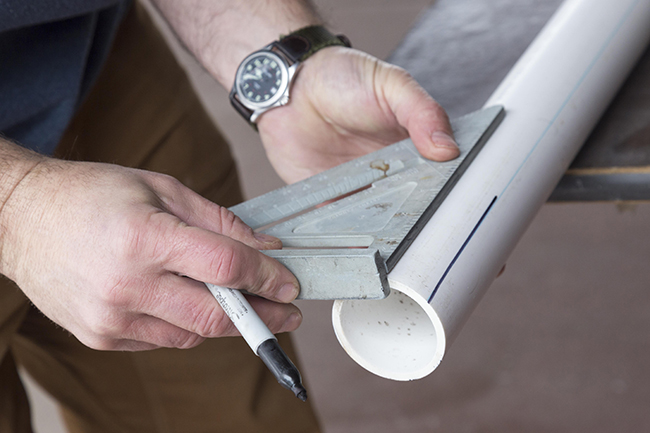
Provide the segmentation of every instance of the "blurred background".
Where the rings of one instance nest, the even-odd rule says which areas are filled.
[[[507,263],[507,270],[492,286],[434,374],[420,381],[401,383],[378,378],[359,367],[342,350],[331,327],[331,302],[300,302],[305,321],[295,337],[302,364],[302,372],[325,433],[443,432],[573,432],[650,431],[650,347],[648,336],[650,324],[649,292],[650,280],[649,204],[594,203],[590,204],[545,204]],[[314,1],[331,28],[350,37],[355,47],[387,59],[425,12],[436,13],[436,2],[421,0],[318,0]],[[283,185],[266,159],[258,136],[230,107],[226,93],[170,38],[171,44],[190,74],[207,108],[231,143],[238,162],[246,196],[251,198]],[[38,433],[64,433],[54,403],[26,376],[33,407],[35,428]],[[538,2],[552,11],[558,1]],[[479,6],[489,0],[473,2]],[[470,11],[480,15],[480,8]],[[471,73],[481,77],[481,70]]]

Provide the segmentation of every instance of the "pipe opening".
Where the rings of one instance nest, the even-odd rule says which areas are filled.
[[[384,300],[357,300],[335,301],[333,311],[333,324],[338,339],[343,348],[356,362],[369,371],[379,376],[395,380],[412,380],[421,378],[432,372],[438,365],[442,358],[445,348],[445,336],[441,322],[429,304],[420,296],[407,289],[401,291],[391,288],[391,294]]]

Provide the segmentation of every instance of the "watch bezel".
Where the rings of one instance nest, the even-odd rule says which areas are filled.
[[[236,74],[235,83],[236,93],[241,104],[252,110],[256,110],[269,108],[278,103],[286,94],[290,81],[289,66],[286,60],[280,55],[267,49],[263,49],[250,54],[241,62]],[[252,101],[246,97],[240,89],[240,85],[242,81],[242,77],[245,72],[244,67],[250,59],[261,55],[265,55],[273,59],[280,65],[281,73],[281,83],[276,94],[267,100],[258,102]]]

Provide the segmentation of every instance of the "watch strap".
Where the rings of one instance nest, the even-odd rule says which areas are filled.
[[[237,94],[235,85],[234,84],[229,95],[229,99],[234,109],[248,121],[251,126],[257,131],[257,127],[255,123],[250,121],[253,114],[253,110],[245,106],[240,100]]]
[[[324,27],[319,25],[313,25],[300,29],[280,38],[280,40],[276,42],[275,46],[293,62],[303,61],[321,49],[330,46],[340,46],[351,47],[349,39],[343,35],[334,35]]]

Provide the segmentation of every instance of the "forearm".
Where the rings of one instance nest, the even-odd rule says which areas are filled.
[[[240,62],[250,53],[277,39],[281,34],[285,35],[293,31],[306,26],[321,23],[314,9],[306,0],[241,0],[237,1],[219,0],[153,0],[179,37],[187,47],[203,65],[227,90],[232,86],[236,70]]]
[[[36,165],[45,158],[41,155],[23,148],[0,137],[0,273],[4,273],[4,247],[3,249],[5,235],[11,228],[11,223],[10,219],[7,215],[6,208],[7,203],[18,186],[21,182]]]

